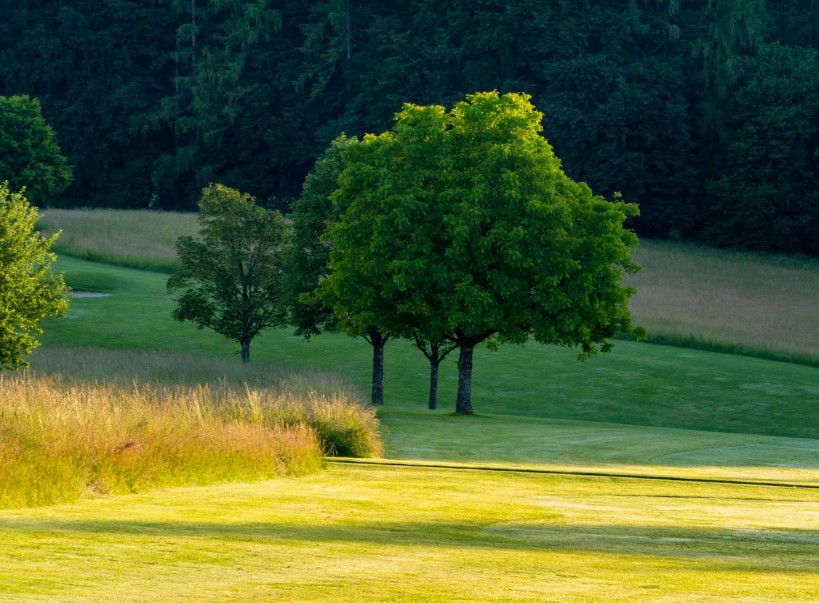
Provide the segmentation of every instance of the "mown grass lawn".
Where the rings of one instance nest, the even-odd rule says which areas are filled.
[[[673,347],[618,341],[613,352],[597,356],[584,363],[576,362],[576,350],[535,345],[502,347],[496,354],[480,348],[475,360],[473,402],[477,413],[586,420],[691,429],[819,438],[819,368]],[[67,272],[67,281],[76,288],[87,288],[88,282],[106,288],[111,297],[73,300],[67,317],[44,322],[43,346],[86,346],[113,349],[150,350],[197,354],[238,360],[238,345],[206,330],[175,322],[170,316],[174,303],[165,291],[166,275],[61,258],[57,266]],[[264,332],[251,346],[251,362],[270,363],[277,367],[330,371],[346,375],[365,393],[369,388],[371,353],[367,342],[342,335],[321,335],[308,342],[283,329]],[[396,341],[388,343],[385,354],[385,395],[387,407],[425,409],[429,363],[408,342]],[[457,375],[453,357],[441,369],[440,413],[453,411]]]
[[[69,506],[0,513],[0,600],[7,601],[511,601],[815,601],[819,588],[819,490],[813,489],[690,483],[465,470],[332,464],[324,474],[245,485],[237,484],[86,501]]]

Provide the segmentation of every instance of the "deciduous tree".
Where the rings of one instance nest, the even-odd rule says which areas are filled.
[[[249,362],[251,342],[264,328],[286,324],[286,305],[283,292],[283,279],[288,231],[284,218],[278,213],[256,205],[253,198],[236,190],[217,184],[212,184],[204,190],[200,205],[200,238],[179,237],[177,247],[181,268],[168,282],[168,292],[182,291],[173,314],[176,320],[194,322],[200,328],[209,328],[226,337],[240,343],[242,362]]]
[[[29,203],[22,192],[12,192],[6,181],[0,184],[0,369],[12,369],[28,365],[24,357],[39,345],[33,336],[42,332],[39,323],[45,316],[61,316],[67,311],[66,286],[61,275],[52,273],[51,266],[56,256],[49,250],[57,235],[45,238],[35,229],[39,214]]]
[[[329,275],[322,285],[327,298],[363,323],[397,335],[417,335],[431,343],[450,341],[460,349],[457,413],[472,413],[471,388],[474,347],[491,337],[501,342],[524,343],[530,336],[542,343],[580,347],[581,358],[611,347],[606,338],[632,329],[627,301],[633,290],[620,284],[621,275],[638,269],[629,255],[638,238],[623,226],[626,217],[637,214],[636,206],[595,196],[587,186],[567,178],[541,131],[542,114],[534,109],[527,95],[488,93],[472,94],[448,112],[442,107],[405,106],[392,130],[377,136],[370,135],[344,152],[345,164],[334,199],[344,210],[328,231],[335,247],[331,257]]]
[[[44,120],[39,101],[25,96],[0,97],[0,181],[7,181],[12,190],[18,190],[25,186],[27,197],[37,204],[45,204],[64,191],[71,181],[71,170],[57,143],[54,131]]]

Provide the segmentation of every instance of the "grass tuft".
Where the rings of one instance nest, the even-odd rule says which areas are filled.
[[[332,456],[353,457],[369,457],[383,455],[383,445],[379,435],[379,423],[374,409],[351,405],[338,395],[330,397],[313,393],[309,400],[307,421],[316,432],[327,454]]]

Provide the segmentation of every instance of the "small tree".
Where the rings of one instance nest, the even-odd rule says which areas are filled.
[[[29,203],[22,192],[12,193],[7,182],[0,184],[0,369],[12,369],[29,365],[24,358],[39,345],[33,336],[42,332],[39,323],[45,316],[64,316],[68,306],[65,283],[61,274],[56,275],[51,272],[51,266],[56,256],[49,250],[57,235],[45,239],[35,229],[40,214]]]
[[[240,343],[242,362],[249,362],[251,340],[265,328],[286,324],[286,306],[283,293],[283,279],[287,238],[287,225],[280,213],[257,206],[251,196],[218,184],[211,184],[203,193],[200,203],[200,238],[179,237],[177,247],[181,268],[168,282],[168,292],[183,290],[172,316],[177,320],[194,322],[199,328],[207,328]]]
[[[26,189],[28,198],[38,204],[46,204],[65,190],[71,181],[71,169],[65,158],[61,153],[53,129],[44,121],[39,101],[25,96],[0,97],[0,181],[8,180],[11,190]]]

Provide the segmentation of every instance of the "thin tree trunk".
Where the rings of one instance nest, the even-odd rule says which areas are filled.
[[[352,53],[352,32],[351,13],[350,0],[346,0],[345,5],[345,35],[346,59],[350,61]]]
[[[458,388],[456,406],[456,414],[473,414],[471,399],[471,386],[474,344],[462,344],[460,347],[460,354],[458,362],[459,375],[458,382]]]
[[[384,405],[383,380],[384,348],[388,337],[384,337],[379,333],[373,332],[370,337],[373,350],[372,390],[372,404],[377,405]]]
[[[250,340],[243,340],[239,343],[241,343],[241,355],[243,363],[248,363],[250,359]]]
[[[436,359],[430,358],[430,382],[428,406],[429,410],[436,410],[438,403],[438,382],[440,359]]]

